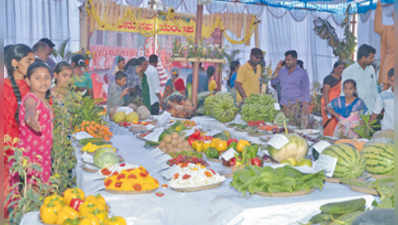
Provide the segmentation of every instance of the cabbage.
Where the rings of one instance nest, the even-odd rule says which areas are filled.
[[[268,150],[272,158],[277,161],[280,162],[284,160],[289,158],[293,158],[297,161],[301,161],[306,155],[308,150],[308,146],[306,140],[303,138],[297,135],[293,134],[294,135],[287,135],[289,142],[280,149],[276,149],[271,146],[268,147]]]
[[[227,93],[222,93],[220,92],[216,94],[208,96],[205,100],[204,105],[204,112],[205,114],[213,117],[219,121],[224,123],[232,121],[235,117],[238,111],[238,109],[235,105],[234,100],[231,94]]]
[[[94,163],[97,167],[102,168],[104,168],[112,166],[118,163],[119,163],[119,158],[116,153],[108,151],[98,151],[94,156]]]

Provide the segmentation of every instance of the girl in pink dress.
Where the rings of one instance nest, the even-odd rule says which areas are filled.
[[[46,65],[40,62],[36,62],[29,66],[26,79],[28,84],[30,87],[30,91],[23,99],[20,108],[20,113],[19,117],[20,123],[20,147],[25,149],[24,154],[31,162],[40,165],[42,171],[34,171],[28,175],[28,178],[33,175],[42,181],[48,183],[51,173],[52,164],[51,161],[51,151],[53,142],[52,138],[53,122],[52,124],[53,114],[48,100],[46,97],[51,85],[51,77],[49,69]]]

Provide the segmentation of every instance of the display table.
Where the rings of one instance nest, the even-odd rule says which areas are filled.
[[[317,190],[310,194],[304,196],[283,198],[261,197],[256,195],[244,196],[230,186],[231,178],[227,179],[221,187],[215,189],[190,193],[180,193],[167,188],[160,188],[156,190],[164,193],[164,197],[158,197],[154,193],[138,195],[120,195],[107,193],[103,190],[96,192],[103,187],[103,181],[95,174],[83,171],[79,162],[76,169],[77,179],[77,184],[87,195],[99,193],[103,195],[110,207],[111,214],[125,217],[129,225],[193,225],[198,224],[221,225],[234,225],[238,224],[245,225],[251,224],[288,225],[303,223],[309,220],[311,216],[319,212],[319,207],[325,203],[342,201],[362,197],[366,199],[369,207],[374,198],[373,196],[354,192],[344,185],[327,183],[321,191]],[[119,153],[127,162],[143,166],[162,184],[168,183],[160,174],[161,168],[153,154],[154,150],[144,148],[144,141],[138,139],[125,128],[113,127],[114,136],[111,141],[115,147],[119,149]],[[39,220],[39,212],[33,212],[25,215],[22,220],[21,225],[30,225],[41,224]],[[221,173],[228,172],[229,168],[223,167],[220,163],[210,163],[210,167]],[[76,151],[79,161],[81,153],[76,146]]]

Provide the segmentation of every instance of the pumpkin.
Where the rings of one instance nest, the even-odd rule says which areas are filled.
[[[351,145],[357,150],[360,152],[364,147],[366,143],[365,141],[362,141],[354,139],[340,139],[335,142],[335,144],[347,144]]]

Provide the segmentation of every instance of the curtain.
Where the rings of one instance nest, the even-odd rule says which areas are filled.
[[[374,30],[374,18],[375,14],[373,10],[372,12],[369,12],[369,14],[362,14],[358,19],[358,38],[357,42],[359,46],[363,44],[368,44],[376,48],[376,57],[375,55],[376,60],[380,60],[380,37]]]
[[[56,49],[65,40],[69,38],[70,40],[70,50],[77,50],[79,47],[79,12],[78,8],[81,3],[77,0],[67,0],[69,1],[59,0],[3,0],[5,3],[5,40],[5,44],[23,43],[31,46],[40,39],[45,37],[51,39],[56,45]]]

